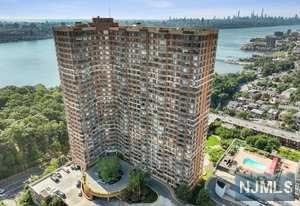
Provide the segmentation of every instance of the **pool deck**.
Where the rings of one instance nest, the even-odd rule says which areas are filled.
[[[235,160],[237,161],[239,167],[240,166],[244,169],[242,170],[253,172],[257,174],[263,174],[266,172],[268,172],[268,167],[269,169],[272,163],[272,159],[267,158],[258,154],[249,152],[244,150],[245,149],[241,149],[235,156]],[[244,164],[244,160],[247,158],[250,159],[263,165],[265,165],[266,168],[264,169],[260,169],[260,168]]]
[[[276,181],[276,184],[282,189],[286,181],[293,181],[293,180],[297,174],[300,163],[281,158],[274,169],[274,173],[269,171],[274,167],[270,167],[276,163],[278,157],[275,155],[269,154],[267,158],[265,155],[253,152],[246,151],[244,147],[239,147],[238,151],[234,154],[229,153],[225,155],[218,165],[214,173],[215,178],[222,181],[227,185],[224,198],[229,195],[233,200],[233,201],[237,198],[236,194],[239,194],[240,188],[240,182],[251,181],[255,184],[256,180],[267,180]],[[268,200],[265,200],[264,193],[257,193],[251,198],[255,201],[258,200],[276,206],[282,205],[276,202],[280,201],[293,200],[293,194],[285,194],[287,193],[280,194],[276,193],[272,194],[268,194]],[[300,200],[289,201],[289,205],[294,206],[300,205]],[[244,163],[245,159],[249,159],[250,163],[245,165]],[[263,168],[254,164],[261,164],[266,166],[266,168]],[[243,193],[241,197],[245,198]]]
[[[268,171],[272,164],[272,159],[266,157],[259,154],[253,152],[249,152],[243,149],[242,149],[235,155],[234,160],[236,160],[238,164],[238,166],[242,166],[243,169],[248,171],[253,172],[259,175],[261,174],[262,175],[266,173],[270,173]],[[285,159],[280,159],[281,165],[279,165],[279,167],[283,174],[286,173],[295,173],[297,170],[298,166],[297,162],[295,162]],[[246,157],[253,160],[257,162],[266,166],[266,169],[264,170],[260,169],[256,167],[251,167],[243,163]]]
[[[295,174],[298,170],[298,163],[285,159],[280,159],[280,164],[279,162],[274,173],[270,173],[270,170],[269,170],[272,165],[273,159],[269,158],[257,153],[248,151],[246,151],[242,146],[235,155],[231,157],[228,158],[232,159],[232,161],[236,162],[236,166],[233,168],[238,168],[240,169],[240,173],[242,173],[255,177],[266,176],[266,175],[271,178],[276,176],[279,172],[281,173],[280,177],[281,179],[291,174]],[[219,169],[215,170],[215,175],[224,179],[231,183],[235,184],[236,182],[236,175],[229,172],[223,171]],[[266,166],[266,168],[264,169],[257,167],[249,165],[244,165],[244,160],[247,159],[247,158],[256,162],[257,162]]]

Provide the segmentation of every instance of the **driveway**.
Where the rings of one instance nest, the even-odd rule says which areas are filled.
[[[147,184],[148,186],[158,194],[158,200],[153,203],[130,204],[126,203],[115,198],[109,201],[102,199],[96,199],[92,201],[94,204],[104,206],[179,206],[183,205],[181,204],[174,199],[171,192],[169,191],[168,187],[156,180],[157,179],[150,178],[150,179]]]
[[[118,192],[124,190],[127,186],[128,188],[129,177],[130,165],[124,161],[120,161],[122,172],[123,170],[123,174],[120,180],[117,182],[111,185],[99,182],[96,181],[99,179],[98,175],[98,171],[96,165],[90,168],[86,173],[86,181],[88,185],[92,190],[105,195],[113,192]]]
[[[217,195],[215,191],[215,187],[217,179],[217,177],[213,176],[211,177],[207,180],[206,188],[208,189],[208,190],[210,198],[214,201],[217,206],[241,206],[239,205],[234,203],[227,200],[221,198]]]
[[[173,196],[171,192],[168,187],[160,182],[153,178],[150,178],[149,182],[147,184],[150,188],[156,192],[159,196],[158,200],[154,203],[153,203],[150,205],[157,206],[177,206],[181,205]]]

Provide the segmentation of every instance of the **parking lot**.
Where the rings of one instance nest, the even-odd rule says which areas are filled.
[[[89,206],[94,206],[98,205],[94,202],[88,200],[82,196],[77,195],[80,193],[80,188],[76,187],[76,183],[80,180],[82,175],[80,170],[73,170],[72,171],[70,167],[68,167],[69,173],[65,172],[61,168],[54,172],[57,172],[61,174],[61,178],[59,178],[59,182],[55,182],[51,179],[51,175],[39,181],[32,184],[31,187],[37,194],[41,194],[45,193],[45,191],[51,195],[54,191],[58,190],[62,192],[67,196],[64,200],[68,205],[73,206],[82,206],[80,205]]]

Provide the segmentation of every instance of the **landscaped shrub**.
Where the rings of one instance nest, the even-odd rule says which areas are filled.
[[[119,173],[120,165],[118,157],[114,156],[108,156],[104,157],[100,157],[97,161],[96,166],[100,177],[106,182],[117,179],[119,177]]]
[[[250,136],[246,138],[246,143],[258,149],[263,150],[267,152],[272,152],[272,150],[278,150],[280,146],[280,141],[279,143],[278,139],[273,138],[266,135],[257,135],[253,136]]]

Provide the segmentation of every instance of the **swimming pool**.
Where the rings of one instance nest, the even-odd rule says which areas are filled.
[[[267,166],[261,163],[249,158],[245,158],[243,161],[243,163],[245,166],[252,167],[256,169],[262,170],[266,170]]]

